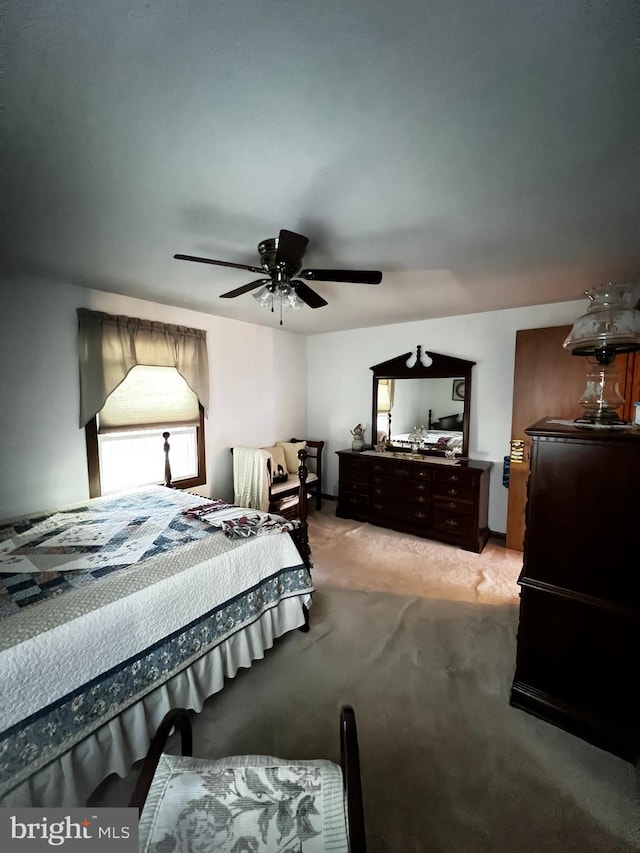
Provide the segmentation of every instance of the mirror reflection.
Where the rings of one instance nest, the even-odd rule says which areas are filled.
[[[463,425],[465,398],[465,377],[445,378],[378,379],[377,396],[377,444],[382,444],[388,440],[394,445],[414,450],[422,449],[433,450],[446,449],[460,455],[463,445]]]
[[[419,344],[413,352],[408,352],[372,366],[373,378],[372,413],[372,443],[377,451],[391,450],[414,454],[467,457],[469,450],[470,405],[473,361],[425,350]]]

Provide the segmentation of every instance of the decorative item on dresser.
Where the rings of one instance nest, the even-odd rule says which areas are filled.
[[[417,535],[441,540],[480,553],[489,538],[488,515],[489,473],[493,463],[469,460],[453,461],[439,457],[420,456],[418,460],[411,454],[342,450],[337,452],[339,459],[339,494],[336,514],[341,517],[353,518]]]
[[[633,285],[610,283],[592,291],[585,291],[591,302],[586,314],[578,318],[563,345],[575,355],[592,358],[587,376],[587,385],[580,400],[585,412],[577,421],[604,424],[610,423],[625,424],[619,413],[625,402],[620,389],[623,385],[621,375],[615,363],[617,355],[637,352],[640,348],[640,282]]]
[[[545,419],[525,430],[532,437],[531,471],[529,479],[523,568],[520,578],[521,594],[515,677],[510,702],[632,763],[640,758],[640,704],[636,681],[640,635],[640,576],[637,571],[636,533],[640,512],[640,433],[631,426],[579,426],[569,422]]]
[[[351,432],[351,434],[353,437],[352,446],[352,450],[357,451],[363,450],[365,445],[365,441],[364,436],[365,431],[361,424],[357,424]]]

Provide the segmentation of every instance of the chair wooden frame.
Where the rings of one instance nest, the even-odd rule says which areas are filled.
[[[315,496],[315,501],[316,509],[320,510],[322,506],[322,493],[321,489],[322,477],[322,453],[324,446],[324,441],[317,441],[306,439],[293,438],[289,440],[293,443],[306,442],[306,453],[305,460],[313,459],[315,464],[315,472],[317,479],[306,484],[306,491]],[[299,484],[291,480],[291,485],[287,488],[282,489],[271,495],[270,489],[270,511],[276,513],[281,511],[278,508],[278,502],[286,498],[293,497],[298,494]]]
[[[343,705],[340,712],[340,758],[346,802],[349,848],[350,853],[366,853],[366,844],[357,729],[354,708],[349,705]],[[170,710],[162,720],[151,742],[128,807],[137,808],[141,814],[163,751],[167,741],[174,728],[181,733],[181,756],[193,756],[192,747],[193,742],[190,712],[182,708]]]

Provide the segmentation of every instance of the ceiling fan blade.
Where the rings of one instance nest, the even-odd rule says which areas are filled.
[[[268,284],[272,283],[270,278],[262,278],[249,283],[228,292],[221,294],[219,298],[233,298],[244,294],[262,285]]]
[[[236,263],[217,260],[181,254],[174,254],[174,259],[190,261],[215,265],[245,270],[258,273],[262,273],[265,271],[260,267],[250,266]]]
[[[372,284],[379,284],[382,279],[382,274],[380,271],[366,270],[353,271],[343,270],[311,269],[305,269],[298,273],[299,276],[309,280],[342,282]]]
[[[321,308],[329,303],[302,281],[295,280],[290,283],[294,287],[297,294],[310,308]]]
[[[307,237],[285,229],[281,229],[279,234],[277,250],[275,261],[276,265],[279,263],[284,263],[297,269],[303,256],[309,241]]]

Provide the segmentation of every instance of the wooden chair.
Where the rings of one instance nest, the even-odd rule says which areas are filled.
[[[315,506],[319,511],[322,506],[322,454],[324,446],[324,441],[316,441],[307,439],[291,438],[290,443],[306,441],[306,451],[305,462],[312,461],[311,467],[307,469],[306,490],[311,496],[315,496]],[[289,479],[283,483],[272,482],[270,489],[270,511],[288,516],[287,508],[294,503],[299,491],[300,482],[298,477],[289,472]],[[295,517],[296,511],[294,506],[293,517]]]
[[[192,758],[192,734],[189,713],[184,709],[173,709],[166,714],[152,740],[129,805],[139,809],[139,851],[143,853],[165,849],[187,851],[242,849],[262,853],[285,849],[306,849],[300,842],[322,835],[328,847],[318,845],[317,849],[330,849],[336,853],[366,853],[359,756],[355,714],[352,706],[342,706],[340,714],[340,765],[325,760],[299,761],[251,755],[209,760]],[[180,732],[182,756],[170,755],[162,752],[173,728]]]

